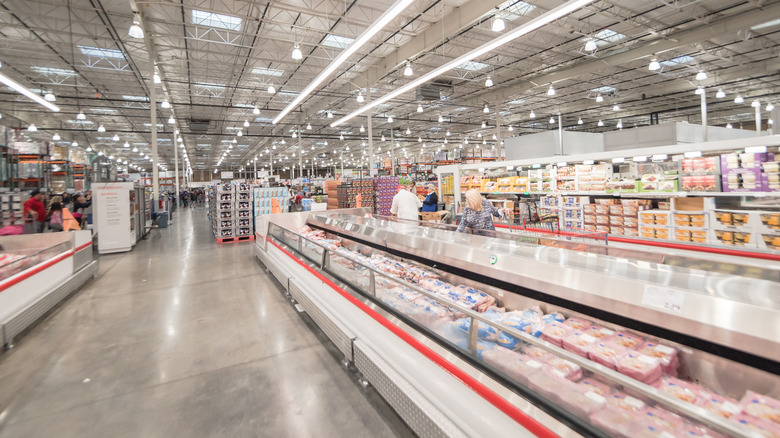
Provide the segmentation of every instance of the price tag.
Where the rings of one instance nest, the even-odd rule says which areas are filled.
[[[682,312],[684,303],[684,295],[682,292],[667,288],[649,284],[645,286],[642,298],[642,304],[648,306],[657,308],[671,312],[680,313]]]

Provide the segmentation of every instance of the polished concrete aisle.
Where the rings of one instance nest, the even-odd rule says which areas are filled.
[[[172,227],[153,234],[128,253],[100,257],[99,275],[0,357],[0,437],[277,437],[408,436],[411,432],[372,390],[362,390],[353,376],[340,366],[335,349],[304,314],[298,314],[279,293],[279,286],[256,260],[250,243],[216,245],[210,232],[203,208],[179,211]]]

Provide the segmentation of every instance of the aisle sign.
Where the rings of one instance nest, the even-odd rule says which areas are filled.
[[[643,292],[642,301],[643,305],[649,306],[676,313],[682,313],[684,301],[684,293],[679,291],[664,287],[654,285],[646,284]]]
[[[231,171],[222,171],[221,174],[221,179],[224,180],[233,179],[233,172]]]
[[[97,231],[98,247],[101,254],[114,252],[129,251],[135,242],[130,221],[131,212],[130,195],[134,188],[134,182],[110,182],[108,183],[94,183],[92,187],[95,223]]]

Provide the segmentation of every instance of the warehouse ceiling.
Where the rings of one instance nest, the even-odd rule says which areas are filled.
[[[426,93],[407,92],[333,128],[331,123],[448,62],[529,22],[564,3],[552,0],[415,0],[345,61],[277,125],[271,121],[344,50],[395,3],[390,0],[294,0],[278,1],[208,0],[6,0],[0,4],[0,72],[40,94],[54,93],[60,112],[53,112],[6,87],[0,88],[0,122],[19,129],[35,123],[39,131],[27,134],[47,141],[57,132],[66,146],[89,147],[148,170],[152,126],[150,106],[153,86],[161,164],[172,170],[177,128],[192,170],[236,169],[257,158],[258,169],[267,165],[272,154],[277,169],[299,161],[326,165],[344,158],[348,165],[358,165],[368,149],[368,114],[372,115],[374,150],[383,157],[413,156],[423,150],[496,147],[501,138],[557,128],[559,113],[566,130],[600,132],[649,124],[653,114],[661,121],[700,122],[700,97],[693,92],[704,86],[710,125],[754,125],[753,101],[758,99],[766,119],[765,105],[778,101],[780,90],[780,1],[682,0],[597,1],[440,75]],[[145,32],[142,39],[127,35],[135,18]],[[496,16],[505,21],[506,29],[498,33],[491,29]],[[152,75],[156,68],[162,83],[153,84]],[[653,59],[658,60],[658,71],[647,68]],[[297,46],[303,59],[291,57]],[[408,62],[413,74],[403,74]],[[172,108],[160,107],[164,99]]]

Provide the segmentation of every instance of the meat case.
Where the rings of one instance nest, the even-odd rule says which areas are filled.
[[[393,369],[405,378],[397,387],[428,394],[428,404],[417,405],[424,415],[441,415],[463,431],[474,427],[474,416],[491,417],[491,408],[509,415],[513,406],[522,411],[547,430],[561,436],[689,437],[694,436],[779,436],[780,427],[780,287],[780,268],[775,264],[740,266],[740,261],[713,262],[637,251],[613,250],[602,244],[541,238],[536,241],[513,234],[476,235],[456,233],[446,225],[400,223],[384,217],[333,212],[274,216],[259,233],[267,238],[258,243],[258,256],[337,345],[347,345],[333,327],[345,327],[350,346],[340,350],[387,399],[398,392],[378,389],[388,381],[376,377],[357,356],[367,343],[376,342],[377,361],[397,361]],[[294,272],[294,265],[305,265],[322,281],[343,288],[356,300],[381,313],[394,326],[423,343],[466,375],[488,386],[501,400],[485,396],[492,406],[448,393],[437,399],[422,366],[412,364],[413,357],[387,341],[371,340],[377,333],[351,325],[348,306],[330,302],[322,282],[309,291]],[[413,415],[389,401],[412,428],[421,433]],[[496,436],[506,432],[481,429],[475,435]],[[284,262],[279,254],[285,254],[296,263]],[[472,415],[452,415],[463,408]]]

